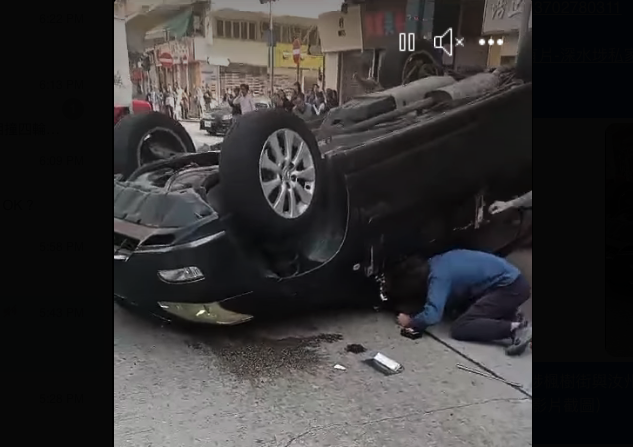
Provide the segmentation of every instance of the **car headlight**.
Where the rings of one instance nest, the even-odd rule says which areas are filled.
[[[222,116],[222,120],[227,121],[227,120],[231,120],[232,119],[232,115],[228,114],[230,115],[226,115]]]
[[[196,267],[186,267],[178,269],[158,271],[159,278],[166,282],[175,284],[193,282],[203,280],[204,276],[200,269]]]

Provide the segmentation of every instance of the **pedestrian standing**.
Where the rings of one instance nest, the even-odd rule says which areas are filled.
[[[185,120],[189,119],[190,99],[190,97],[187,89],[185,87],[183,94],[181,102],[182,112],[182,118]]]
[[[321,91],[317,92],[316,91],[314,103],[312,106],[314,109],[316,115],[318,116],[327,112],[327,106],[325,100],[324,94]]]
[[[301,118],[305,121],[310,121],[314,116],[314,111],[313,107],[305,102],[305,97],[301,92],[298,96],[295,102],[295,107],[294,105],[293,113]]]
[[[211,103],[212,97],[210,89],[207,87],[206,91],[205,91],[203,96],[205,111],[207,111],[208,112],[211,108]]]
[[[152,91],[149,92],[149,101],[152,106],[152,110],[155,112],[160,112],[160,103],[158,100],[158,92],[156,91],[156,87],[152,87]]]
[[[236,102],[238,102],[242,114],[246,114],[252,112],[256,110],[255,102],[252,94],[250,91],[250,87],[246,84],[242,84],[240,87],[240,94],[239,99],[236,99]]]
[[[177,120],[181,120],[182,118],[182,106],[183,90],[176,83],[175,109],[174,111],[175,113],[175,119]]]
[[[167,91],[165,95],[165,106],[166,112],[169,117],[173,119],[175,116],[174,117],[175,99],[175,94],[171,86],[168,86]]]
[[[197,109],[199,117],[202,117],[203,114],[205,109],[204,102],[204,96],[203,89],[199,86],[196,90],[197,105]]]

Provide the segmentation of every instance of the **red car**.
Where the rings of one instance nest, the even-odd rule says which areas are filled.
[[[152,107],[150,103],[146,101],[138,100],[132,100],[132,111],[134,114],[141,113],[150,112],[152,111]],[[118,106],[114,106],[114,124],[116,124],[121,118],[129,113],[128,107]]]

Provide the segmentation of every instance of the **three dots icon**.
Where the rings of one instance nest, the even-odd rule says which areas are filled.
[[[479,40],[479,44],[482,46],[483,46],[487,44],[490,46],[492,46],[496,44],[500,46],[501,46],[504,44],[504,40],[500,38],[496,40],[495,40],[491,38],[488,40],[487,40],[483,38]]]

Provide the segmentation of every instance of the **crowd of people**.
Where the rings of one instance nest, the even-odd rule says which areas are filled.
[[[219,106],[223,102],[228,103],[228,101],[234,99],[235,95],[232,90],[229,96],[225,95],[222,101],[218,101],[212,92],[210,87],[194,87],[193,92],[186,88],[182,88],[175,84],[159,88],[152,88],[147,95],[147,101],[151,104],[154,111],[164,113],[176,120],[185,120],[191,118],[200,118],[204,112]],[[238,93],[239,95],[239,88],[237,88]]]
[[[339,99],[336,90],[328,89],[324,93],[319,85],[315,84],[307,95],[303,92],[301,84],[297,82],[294,84],[292,93],[289,98],[285,91],[279,90],[271,97],[273,107],[284,109],[297,115],[305,120],[309,120],[326,113],[333,108],[339,107]]]
[[[176,84],[159,88],[152,88],[147,95],[147,100],[155,111],[164,113],[176,120],[188,119],[192,117],[201,117],[204,112],[223,105],[231,107],[234,115],[244,114],[256,110],[254,97],[249,85],[245,84],[232,88],[228,88],[219,100],[209,87],[194,87],[193,92]],[[319,85],[314,84],[309,92],[304,93],[301,84],[296,82],[290,94],[281,89],[270,96],[272,107],[286,110],[299,116],[305,120],[310,120],[329,111],[339,105],[338,93],[332,89],[326,89],[324,93]]]
[[[172,88],[171,84],[164,88],[152,88],[147,95],[147,101],[151,104],[152,108],[155,112],[161,112],[166,114],[172,118],[177,120],[186,119],[190,117],[192,105],[197,106],[196,102],[187,88],[182,88],[175,84]]]

